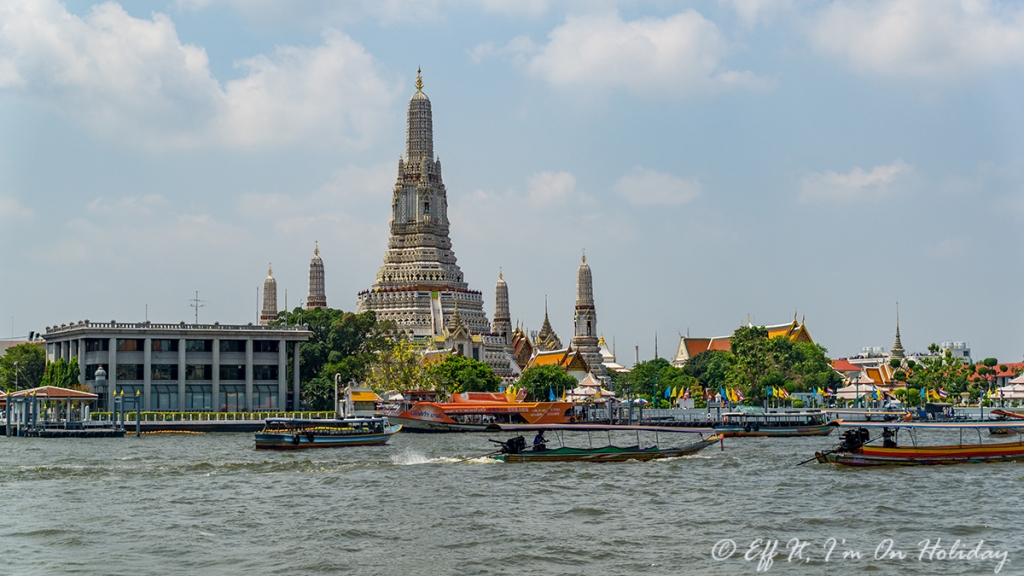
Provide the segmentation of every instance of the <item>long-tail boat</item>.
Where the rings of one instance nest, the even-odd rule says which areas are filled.
[[[704,438],[711,431],[707,428],[665,427],[661,426],[569,424],[511,425],[498,424],[488,429],[506,432],[551,431],[560,445],[556,448],[547,447],[547,442],[535,443],[532,449],[528,448],[524,437],[519,435],[505,441],[490,440],[500,447],[498,453],[491,457],[497,460],[508,462],[622,462],[632,460],[643,461],[684,456],[694,454],[720,441],[722,437],[712,434]],[[698,435],[699,440],[686,444],[663,447],[658,443],[661,435],[691,433]],[[586,432],[587,447],[574,447],[565,445],[565,432]],[[624,432],[636,432],[636,443],[620,446],[613,444],[611,437],[613,432],[620,434]],[[607,444],[594,447],[594,435],[597,431],[607,433]],[[654,433],[654,441],[645,446],[641,440],[641,431],[647,436]]]
[[[760,412],[734,412],[724,414],[722,423],[715,426],[716,433],[724,437],[742,437],[757,436],[776,437],[821,436],[829,435],[836,427],[828,421],[827,413],[815,410],[810,411]]]
[[[992,426],[991,421],[963,422],[849,422],[838,421],[838,425],[849,428],[843,433],[840,445],[832,450],[816,452],[814,458],[817,462],[850,466],[936,465],[943,464],[978,463],[1024,460],[1024,436],[1013,442],[984,442],[980,431]],[[918,445],[916,432],[923,429],[959,432],[958,440],[955,444],[937,445]],[[1018,433],[1024,433],[1024,421],[999,424]],[[911,444],[901,446],[898,441],[898,433],[906,429]],[[884,442],[880,445],[868,445],[880,439]],[[872,431],[881,432],[871,439]]]
[[[391,425],[387,417],[329,419],[267,418],[263,431],[255,432],[255,449],[290,450],[312,448],[383,445],[401,429],[401,425]]]

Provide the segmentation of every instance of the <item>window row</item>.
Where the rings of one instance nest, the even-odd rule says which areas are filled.
[[[177,364],[151,364],[150,379],[154,381],[177,381],[179,377],[179,368]],[[117,364],[116,379],[120,381],[133,381],[144,380],[145,374],[145,364]],[[213,380],[213,366],[208,364],[186,364],[185,379],[192,381]],[[278,365],[253,365],[252,370],[253,381],[275,381],[279,379],[280,371]],[[219,380],[246,380],[246,365],[220,365],[219,370]],[[107,372],[109,381],[109,366],[105,364],[88,364],[85,371],[86,380],[95,380],[97,371],[101,367]]]
[[[152,339],[151,344],[151,351],[158,352],[179,352],[179,339]],[[116,339],[116,351],[145,351],[145,339]],[[280,348],[280,340],[253,340],[253,353],[277,353]],[[213,352],[214,340],[186,340],[185,350],[189,352]],[[219,340],[219,348],[220,352],[246,352],[246,340]],[[110,340],[103,338],[91,338],[85,340],[85,352],[109,351]]]

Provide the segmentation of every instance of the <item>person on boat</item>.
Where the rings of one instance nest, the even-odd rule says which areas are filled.
[[[533,451],[543,451],[547,449],[546,444],[547,441],[544,437],[544,430],[539,430],[533,441]]]
[[[888,448],[898,448],[897,443],[895,440],[895,434],[892,430],[888,428],[884,428],[882,436],[883,438],[883,447]]]

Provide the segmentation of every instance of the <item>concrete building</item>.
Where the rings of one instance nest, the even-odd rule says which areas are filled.
[[[123,391],[127,395],[142,394],[144,410],[177,411],[248,411],[292,409],[299,396],[299,345],[313,335],[305,326],[213,325],[136,323],[94,323],[87,320],[67,325],[47,327],[44,336],[48,361],[79,359],[80,381],[100,396],[98,409],[105,410],[113,405],[113,394]],[[289,346],[292,352],[293,376],[290,398],[287,379]],[[106,373],[106,383],[97,384],[96,373],[101,366]]]

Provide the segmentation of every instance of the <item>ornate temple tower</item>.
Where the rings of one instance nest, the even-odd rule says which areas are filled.
[[[534,339],[534,344],[537,349],[541,351],[553,351],[562,349],[562,344],[559,338],[553,329],[550,322],[548,312],[547,300],[545,297],[545,317],[540,330]]]
[[[595,375],[601,377],[606,376],[607,372],[603,364],[603,360],[598,342],[596,310],[593,295],[593,289],[592,274],[584,253],[581,264],[578,270],[576,303],[575,308],[575,333],[572,339],[572,347],[581,353]]]
[[[318,308],[327,309],[327,302],[325,290],[324,271],[323,261],[319,256],[318,242],[315,247],[314,256],[310,261],[309,280],[309,292],[306,305],[307,310]]]
[[[272,276],[272,265],[268,265],[268,277],[265,279],[263,287],[263,300],[259,323],[262,325],[266,325],[278,319],[278,305],[276,281]]]
[[[495,305],[494,320],[493,324],[494,328],[494,333],[501,337],[507,348],[511,351],[512,335],[512,329],[509,306],[508,288],[506,283],[503,279],[503,273],[499,270],[499,279],[495,288]]]
[[[900,334],[899,325],[898,306],[897,308],[895,341],[891,351],[891,358],[903,360],[905,357],[905,351],[902,345]]]
[[[379,319],[392,321],[399,330],[419,339],[435,339],[444,335],[446,325],[457,304],[461,321],[472,334],[492,336],[490,324],[484,311],[481,292],[470,290],[456,261],[449,235],[446,190],[442,180],[441,163],[433,154],[431,102],[422,90],[423,83],[418,71],[416,90],[408,104],[406,157],[399,159],[396,182],[393,191],[390,237],[382,265],[371,288],[358,294],[357,312],[374,310]]]

